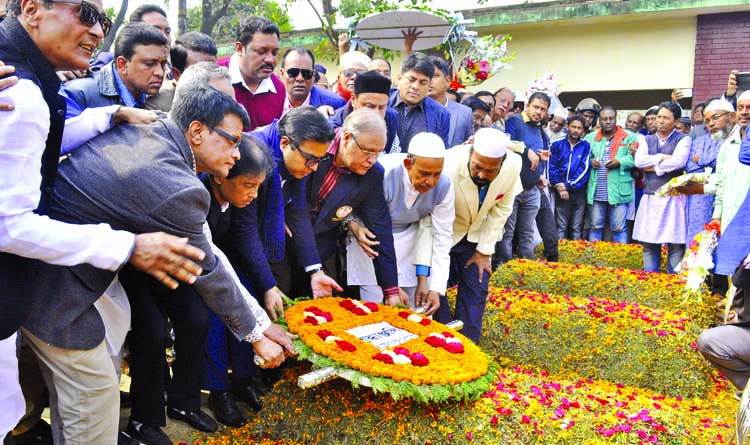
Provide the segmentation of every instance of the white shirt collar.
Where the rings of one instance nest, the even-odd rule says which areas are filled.
[[[235,53],[230,58],[228,69],[232,84],[241,83],[244,88],[254,94],[260,94],[269,92],[273,93],[277,93],[276,89],[271,77],[262,80],[256,90],[252,91],[246,83],[241,73],[239,65],[240,65],[239,55]]]

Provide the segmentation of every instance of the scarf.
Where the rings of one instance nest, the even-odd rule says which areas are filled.
[[[620,126],[616,126],[615,134],[613,136],[610,144],[610,148],[609,159],[613,161],[616,157],[618,149],[623,140],[624,140],[628,137],[628,133]],[[597,142],[601,141],[603,137],[601,129],[596,133],[595,139]]]

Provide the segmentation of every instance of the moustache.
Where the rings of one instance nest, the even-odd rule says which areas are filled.
[[[490,182],[489,180],[473,176],[472,175],[471,179],[474,184],[480,187],[483,187],[489,184]]]

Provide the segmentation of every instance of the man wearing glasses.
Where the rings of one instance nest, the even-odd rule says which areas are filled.
[[[307,202],[311,209],[310,215],[320,257],[326,265],[336,255],[341,224],[349,225],[355,214],[362,219],[363,224],[358,224],[360,233],[354,233],[361,246],[373,259],[376,279],[383,292],[384,302],[393,305],[400,303],[408,304],[408,297],[399,287],[390,213],[383,192],[384,169],[377,161],[386,144],[386,124],[380,114],[370,109],[359,109],[349,114],[328,150],[330,158],[321,161],[307,183]]]
[[[345,102],[342,98],[335,94],[313,85],[315,76],[315,59],[313,54],[309,49],[302,47],[295,47],[287,50],[282,58],[280,73],[285,85],[287,94],[284,106],[283,113],[285,114],[293,108],[308,105],[318,108],[324,106],[330,116],[334,110],[343,106]]]
[[[310,208],[305,200],[306,177],[319,168],[319,164],[331,158],[327,150],[335,135],[332,124],[313,107],[303,106],[291,110],[281,119],[257,131],[252,134],[268,145],[275,160],[276,168],[263,185],[256,200],[248,208],[255,211],[257,220],[253,225],[264,228],[263,241],[266,259],[253,258],[258,264],[252,269],[255,275],[249,278],[258,295],[263,295],[266,307],[276,306],[275,301],[282,302],[280,293],[291,294],[293,290],[301,295],[308,295],[311,289],[313,297],[331,296],[332,289],[342,290],[338,284],[322,271],[322,266],[314,240],[313,231],[309,216]],[[309,276],[310,287],[298,284],[303,280],[294,280],[291,271],[296,268],[303,269]]]
[[[118,407],[118,387],[102,330],[88,337],[89,345],[71,345],[69,337],[53,330],[71,314],[65,308],[75,300],[60,282],[50,283],[48,271],[93,271],[114,273],[127,262],[153,275],[169,287],[177,287],[176,279],[191,283],[200,273],[200,267],[184,257],[202,258],[202,252],[181,239],[162,233],[134,235],[124,231],[115,231],[105,224],[78,225],[65,223],[47,217],[55,182],[66,109],[65,101],[58,93],[61,84],[54,70],[87,69],[91,54],[112,26],[99,1],[44,2],[33,0],[13,0],[7,5],[9,17],[0,24],[0,59],[15,67],[18,83],[0,92],[0,101],[15,107],[0,120],[0,156],[3,160],[4,173],[0,183],[0,282],[4,291],[0,302],[0,370],[0,438],[13,427],[25,409],[19,389],[15,348],[17,331],[22,324],[27,342],[31,343],[45,369],[65,370],[65,376],[49,382],[53,402],[52,415],[57,427],[53,433],[58,444],[74,439],[83,443],[110,444],[116,440]],[[52,291],[55,304],[37,311],[31,308]],[[78,282],[85,286],[109,285],[90,280],[92,274],[82,274]],[[88,393],[83,398],[79,388],[99,388]],[[93,293],[91,287],[76,298]],[[81,267],[55,267],[44,263]]]
[[[243,131],[251,131],[258,127],[264,126],[281,117],[286,97],[284,83],[272,72],[276,69],[279,46],[280,31],[278,27],[267,18],[253,16],[245,19],[239,24],[235,52],[232,56],[218,61],[219,65],[228,68],[232,81],[237,101],[244,106],[250,118],[250,125]]]

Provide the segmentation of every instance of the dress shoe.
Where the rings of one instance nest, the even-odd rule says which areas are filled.
[[[170,439],[159,427],[151,426],[130,420],[124,434],[125,436],[143,444],[150,445],[172,445],[173,442]]]
[[[167,408],[167,415],[170,419],[182,421],[188,424],[199,431],[208,432],[215,432],[218,428],[218,424],[209,416],[204,412],[200,410],[191,412],[189,411],[184,411],[171,407]]]
[[[13,435],[13,439],[12,443],[16,445],[53,445],[53,438],[50,425],[41,418],[32,428],[21,434]]]
[[[240,385],[230,385],[230,391],[233,396],[239,400],[248,404],[253,410],[257,412],[261,410],[263,406],[259,389],[255,387],[255,385],[251,383]]]
[[[219,422],[230,427],[240,427],[246,424],[247,420],[245,419],[236,403],[232,398],[228,391],[211,391],[208,400],[208,406],[213,412],[215,419]]]
[[[140,445],[140,443],[136,440],[127,435],[125,432],[120,432],[118,435],[117,445]]]

